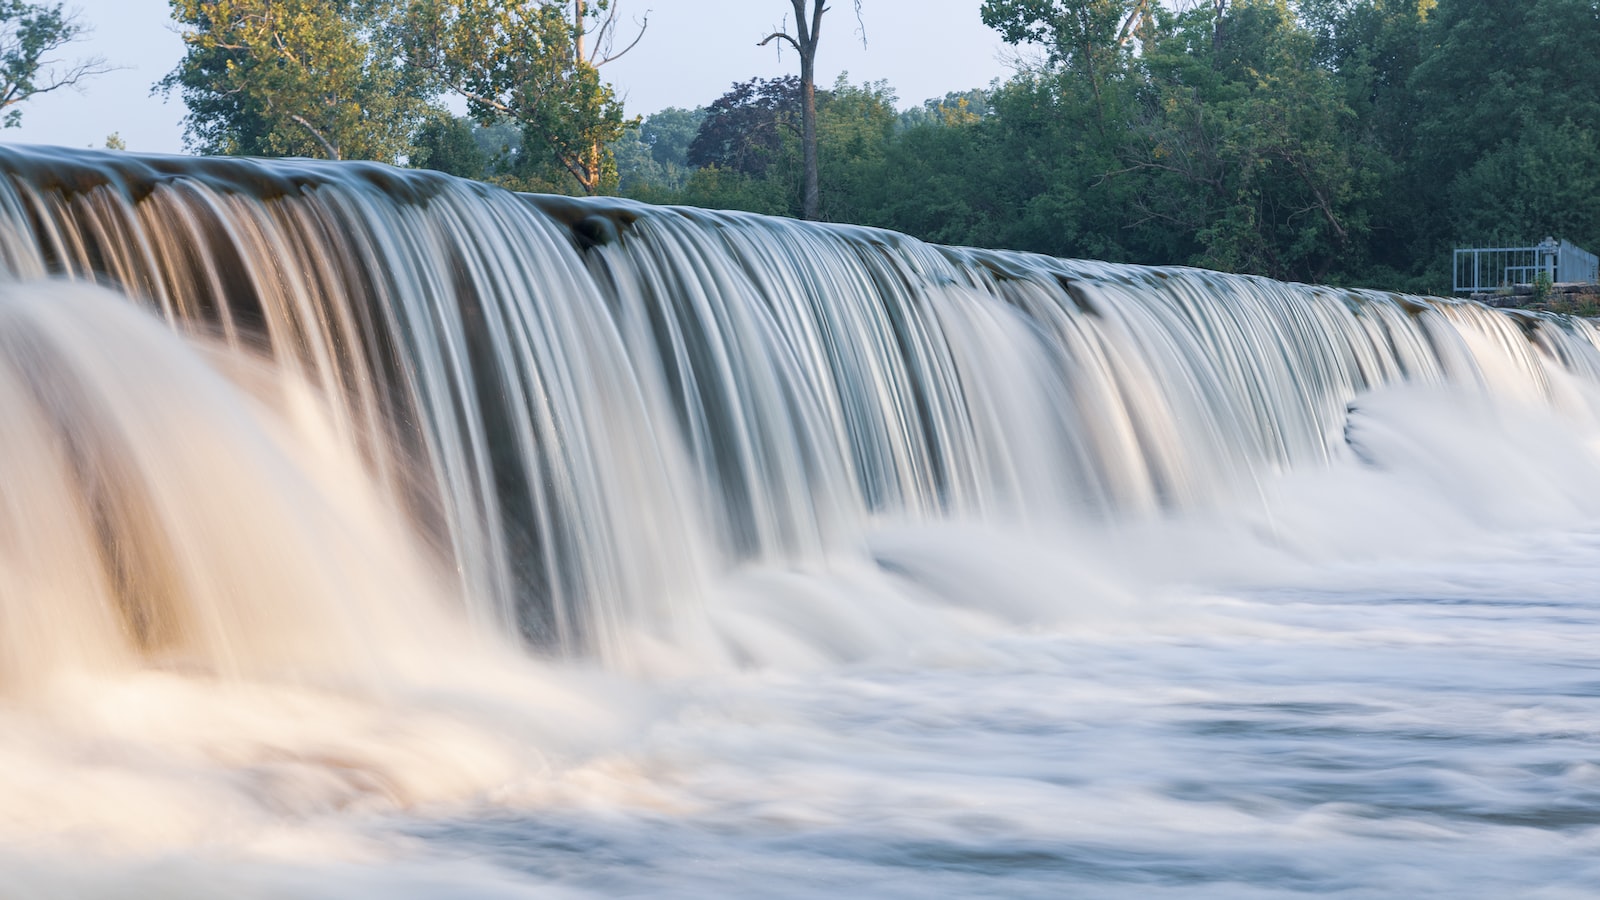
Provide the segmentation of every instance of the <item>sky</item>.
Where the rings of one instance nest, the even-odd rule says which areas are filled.
[[[67,0],[93,32],[63,52],[69,57],[99,55],[120,69],[84,82],[80,91],[64,90],[36,97],[22,106],[22,127],[0,131],[0,141],[80,147],[103,146],[108,135],[116,132],[132,151],[182,153],[183,104],[178,97],[151,96],[151,88],[182,57],[183,45],[170,18],[168,0]],[[798,73],[798,58],[790,48],[756,47],[762,38],[793,20],[788,0],[620,0],[622,36],[631,40],[635,22],[648,14],[648,29],[634,50],[601,69],[632,114],[646,115],[669,106],[692,107],[708,104],[737,81]],[[844,70],[855,84],[886,79],[905,107],[948,92],[980,87],[1010,74],[1005,45],[979,19],[980,0],[862,0],[860,23],[849,0],[834,0],[822,26],[818,65],[818,83],[829,84]]]

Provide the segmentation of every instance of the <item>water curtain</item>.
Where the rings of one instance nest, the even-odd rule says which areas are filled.
[[[454,571],[473,619],[556,651],[611,654],[626,627],[668,633],[692,615],[708,579],[739,564],[804,565],[852,547],[877,523],[949,519],[991,520],[1021,527],[1120,520],[1218,500],[1288,467],[1321,465],[1343,451],[1347,406],[1364,391],[1398,382],[1455,383],[1550,403],[1560,372],[1600,376],[1596,328],[1588,321],[1494,311],[1465,302],[1292,284],[1190,269],[1141,267],[929,245],[896,233],[727,212],[515,194],[441,175],[366,164],[177,158],[0,147],[0,265],[14,281],[52,277],[109,284],[183,334],[270,360],[273,370],[331,400],[335,433]]]

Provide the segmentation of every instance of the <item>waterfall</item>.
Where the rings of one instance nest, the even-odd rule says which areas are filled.
[[[1397,383],[1452,384],[1541,403],[1574,403],[1566,379],[1600,379],[1600,332],[1588,321],[1488,309],[1461,301],[1291,284],[1189,269],[1140,267],[928,245],[887,231],[626,202],[523,196],[441,175],[366,164],[177,158],[0,147],[0,265],[11,283],[53,278],[110,286],[215,357],[259,359],[279,385],[303,386],[328,436],[378,487],[378,505],[405,519],[458,582],[450,593],[478,626],[563,652],[620,654],[625,628],[670,636],[692,623],[707,581],[735,566],[804,564],[853,547],[878,524],[954,519],[1034,525],[1125,520],[1247,495],[1264,475],[1324,464],[1346,452],[1346,411],[1364,393]],[[141,491],[164,491],[198,468],[240,464],[268,438],[212,437],[193,421],[133,421],[134,411],[202,387],[190,418],[228,416],[204,369],[130,321],[79,345],[70,336],[122,319],[66,289],[8,286],[0,300],[0,400],[9,430],[0,445],[8,483],[25,471],[99,497],[33,535],[16,524],[45,501],[5,488],[7,542],[22,555],[75,541],[193,555],[209,529],[231,528],[218,510],[164,531],[106,470],[128,464],[163,468]],[[170,566],[113,555],[106,579],[147,580],[217,647],[251,624],[250,604],[276,601],[226,587],[249,573],[177,589],[159,582]],[[295,541],[252,536],[284,553],[328,552],[292,515],[263,512],[252,527],[302,529]],[[186,442],[86,444],[83,432],[199,428]],[[161,642],[158,602],[123,620],[140,643]],[[254,487],[228,502],[236,509],[264,505],[273,491]],[[74,422],[43,424],[65,391]],[[72,587],[75,597],[125,596],[103,584]],[[41,328],[61,351],[39,356]],[[207,591],[236,605],[207,608]]]

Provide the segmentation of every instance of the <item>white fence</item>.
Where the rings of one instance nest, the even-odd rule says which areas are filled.
[[[1552,283],[1600,283],[1600,258],[1569,242],[1547,238],[1538,245],[1529,247],[1484,248],[1456,249],[1454,253],[1453,292],[1458,293],[1487,293],[1521,284],[1534,283],[1542,273]]]

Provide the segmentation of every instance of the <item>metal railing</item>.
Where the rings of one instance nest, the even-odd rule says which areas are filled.
[[[1600,258],[1569,242],[1547,238],[1538,245],[1527,247],[1473,248],[1455,250],[1453,265],[1453,293],[1488,293],[1522,284],[1533,284],[1542,274],[1552,283],[1600,283]]]

